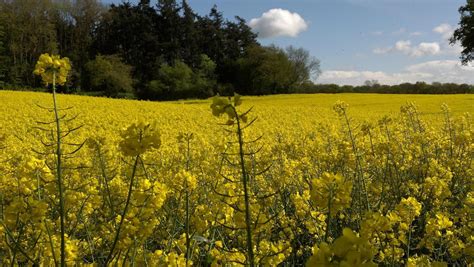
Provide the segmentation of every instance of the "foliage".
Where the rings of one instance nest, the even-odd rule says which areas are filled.
[[[302,48],[297,48],[290,46],[286,48],[285,52],[288,58],[292,64],[294,69],[293,74],[293,86],[296,86],[316,80],[321,73],[320,65],[320,61],[314,57],[312,57],[308,51]]]
[[[467,64],[474,59],[474,34],[473,30],[474,26],[474,0],[467,0],[466,5],[460,7],[459,12],[461,16],[460,18],[459,27],[454,31],[453,35],[450,39],[450,43],[453,44],[459,42],[463,48],[460,58],[463,64]]]
[[[215,63],[210,58],[205,55],[201,55],[201,59],[199,65],[194,72],[188,65],[181,61],[175,61],[173,65],[169,65],[166,63],[161,64],[161,65],[155,79],[150,82],[144,96],[150,98],[168,99],[179,98],[205,98],[211,96],[213,92],[215,81],[214,77]]]
[[[209,97],[218,91],[230,94],[234,92],[245,94],[264,94],[292,92],[292,86],[307,82],[319,72],[319,62],[313,58],[303,49],[289,48],[285,51],[275,47],[262,47],[257,41],[257,37],[243,18],[226,19],[216,6],[212,7],[208,15],[202,16],[196,14],[187,1],[161,0],[154,6],[148,1],[141,1],[135,4],[124,2],[118,5],[103,6],[99,0],[69,1],[40,0],[0,1],[0,86],[39,87],[39,83],[31,74],[34,68],[35,60],[42,53],[59,53],[71,59],[74,64],[67,84],[59,89],[63,92],[89,92],[93,90],[100,94],[113,97],[131,95],[144,99],[173,99]],[[91,72],[91,66],[100,67],[104,73],[97,75]],[[105,61],[110,61],[118,64],[117,70],[109,68]],[[170,77],[180,73],[184,75],[181,79]],[[128,72],[134,81],[132,90]],[[132,69],[125,68],[116,57]]]
[[[58,95],[61,105],[75,107],[61,113],[63,134],[84,124],[80,130],[65,136],[63,169],[66,261],[68,265],[145,265],[202,266],[236,265],[248,263],[247,221],[251,223],[251,235],[255,264],[264,266],[317,264],[326,265],[384,265],[397,266],[442,265],[465,266],[473,261],[473,227],[471,218],[473,201],[473,150],[472,105],[466,95],[440,96],[330,94],[313,96],[290,96],[219,98],[213,99],[213,109],[209,109],[209,101],[183,101],[163,103]],[[0,130],[0,206],[0,265],[54,265],[59,258],[60,239],[58,189],[55,181],[54,146],[49,146],[52,137],[49,125],[37,125],[36,120],[50,120],[51,111],[37,107],[50,104],[50,94],[0,91],[1,113],[11,118],[2,122]],[[242,165],[248,178],[248,209],[245,208]],[[240,126],[243,146],[238,144],[238,120],[248,122]],[[67,155],[77,149],[65,144],[81,144],[86,139],[86,144],[74,154]],[[229,106],[245,111],[255,106],[246,116],[241,112],[233,113]],[[415,100],[422,104],[419,108],[406,100]],[[69,120],[74,113],[80,114],[73,122]],[[224,117],[215,119],[210,112]],[[346,101],[331,105],[338,99]]]
[[[102,91],[107,96],[118,96],[124,93],[134,93],[133,80],[131,76],[132,67],[123,63],[121,59],[116,55],[107,56],[99,55],[93,61],[89,61],[85,66],[86,74],[85,80],[89,88],[82,88],[87,91]]]
[[[381,85],[376,81],[366,81],[364,85],[355,86],[349,85],[325,84],[304,83],[298,86],[295,86],[293,90],[298,93],[370,93],[393,94],[470,94],[474,93],[474,86],[467,84],[443,83],[435,82],[428,84],[424,82],[408,83],[404,83],[397,85]]]
[[[237,88],[242,88],[236,91],[246,94],[272,94],[288,92],[293,83],[293,66],[283,50],[273,46],[268,47],[254,46],[249,49],[245,58],[240,58],[237,62],[238,72],[234,74],[234,79],[233,83],[237,84]]]
[[[53,2],[49,0],[36,1],[28,0],[22,0],[18,1],[0,1],[0,7],[1,19],[4,20],[4,30],[6,34],[4,46],[8,48],[7,54],[12,64],[4,81],[11,84],[24,86],[28,85],[32,86],[36,85],[34,77],[32,74],[36,61],[41,54],[47,52],[52,53],[57,52],[56,34],[53,21]]]
[[[193,85],[192,82],[193,70],[184,63],[180,61],[177,61],[171,66],[165,63],[161,65],[157,76],[157,80],[151,81],[149,86],[151,91],[154,95],[161,96],[160,98],[173,95],[176,91],[190,91]]]

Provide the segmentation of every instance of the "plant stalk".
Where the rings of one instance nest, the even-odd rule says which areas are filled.
[[[254,261],[254,257],[252,239],[251,221],[250,216],[250,205],[249,201],[248,182],[248,176],[245,167],[243,144],[242,129],[241,131],[240,119],[234,107],[232,107],[234,111],[236,116],[237,126],[237,131],[239,146],[240,163],[241,167],[243,184],[244,188],[245,213],[246,226],[247,238],[247,250],[249,266],[254,267],[255,266]]]
[[[140,155],[135,156],[135,160],[132,171],[131,178],[128,191],[127,197],[124,209],[121,215],[120,221],[117,229],[116,232],[112,246],[108,255],[105,261],[104,266],[107,266],[108,262],[112,259],[113,253],[115,249],[116,245],[118,241],[122,225],[128,209],[130,202],[133,189],[134,180],[139,159]]]
[[[56,168],[57,183],[59,195],[60,220],[60,232],[61,236],[60,255],[60,263],[61,267],[66,267],[65,250],[65,224],[64,220],[65,216],[64,207],[64,197],[62,175],[62,163],[61,156],[62,158],[61,143],[61,136],[60,121],[58,112],[58,108],[56,96],[56,74],[54,71],[53,76],[53,96],[54,110],[56,125],[56,135],[57,140],[56,141],[57,145],[56,154],[57,161]]]

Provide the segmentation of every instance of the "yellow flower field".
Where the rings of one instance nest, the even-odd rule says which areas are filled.
[[[67,95],[57,95],[61,125],[62,155],[61,173],[63,178],[67,265],[203,266],[297,266],[352,266],[401,265],[418,266],[433,264],[466,266],[474,261],[474,183],[473,179],[474,129],[471,115],[474,111],[474,95],[388,95],[366,94],[317,94],[313,95],[285,95],[168,102],[150,102]],[[56,154],[57,140],[51,94],[43,93],[0,91],[0,265],[31,265],[54,266],[60,263],[60,217]]]

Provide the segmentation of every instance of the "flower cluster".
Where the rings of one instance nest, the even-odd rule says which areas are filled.
[[[76,123],[84,127],[64,138],[63,177],[64,191],[66,264],[73,266],[103,266],[116,239],[115,247],[108,265],[168,266],[239,266],[247,264],[245,197],[234,130],[239,117],[233,117],[230,107],[256,106],[251,115],[260,118],[250,127],[243,129],[245,168],[248,181],[251,226],[255,264],[262,266],[469,266],[474,256],[472,209],[474,205],[474,169],[472,163],[474,132],[471,116],[458,110],[473,112],[471,107],[462,106],[464,96],[432,96],[429,101],[417,96],[409,96],[425,102],[417,109],[412,103],[402,108],[402,114],[388,116],[383,110],[400,111],[399,106],[407,97],[390,97],[394,103],[385,107],[366,105],[388,97],[377,95],[346,95],[247,97],[242,105],[239,97],[213,99],[213,113],[225,118],[216,118],[210,113],[208,100],[184,105],[180,102],[162,103],[60,95],[61,105],[75,107],[73,113],[79,113]],[[33,97],[41,106],[48,106],[50,95],[39,93],[0,91],[0,113],[4,118],[0,130],[0,265],[43,266],[59,265],[60,223],[58,212],[59,194],[56,179],[55,156],[51,152],[51,133],[36,130],[35,120],[51,121],[51,113],[31,105]],[[452,112],[441,113],[432,107],[435,101],[457,103]],[[334,113],[330,106],[338,98],[344,98],[352,107],[339,103]],[[80,144],[86,140],[85,145],[75,154],[68,144]],[[230,118],[234,121],[231,128],[218,123]],[[143,122],[133,123],[139,116]],[[64,130],[72,126],[64,122]]]
[[[318,207],[322,209],[326,210],[330,209],[332,214],[336,214],[337,212],[349,207],[351,203],[352,182],[350,180],[346,180],[342,175],[338,174],[333,174],[326,172],[319,178],[312,179],[312,188],[311,195],[313,200]]]
[[[156,126],[142,122],[134,123],[122,131],[121,138],[122,136],[122,141],[118,144],[123,154],[127,156],[136,156],[142,154],[148,150],[152,149],[156,149],[160,147],[161,143],[160,134],[156,127]]]
[[[321,243],[318,247],[318,245],[313,248],[313,255],[306,264],[308,266],[363,266],[369,267],[378,265],[373,262],[373,258],[376,253],[367,240],[357,236],[350,228],[343,228],[343,235],[336,239],[333,244]]]
[[[46,53],[41,55],[35,67],[34,74],[40,75],[43,81],[46,85],[50,84],[54,84],[63,85],[66,83],[68,75],[71,69],[71,65],[69,59],[66,57],[60,58],[60,55],[50,55]]]

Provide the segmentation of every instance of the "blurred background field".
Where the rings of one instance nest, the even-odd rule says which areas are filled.
[[[370,121],[375,122],[385,116],[395,118],[399,115],[400,107],[408,102],[413,102],[417,105],[422,119],[430,121],[430,125],[441,125],[444,118],[440,107],[444,102],[449,106],[454,117],[474,112],[474,96],[470,94],[447,95],[357,94],[295,94],[297,95],[243,96],[242,110],[254,107],[252,112],[258,119],[251,131],[256,135],[264,134],[264,138],[272,138],[279,134],[283,134],[291,138],[309,134],[316,131],[316,126],[321,124],[338,125],[333,123],[339,119],[332,109],[335,102],[339,100],[346,102],[349,106],[348,114],[356,122]],[[218,121],[211,115],[210,108],[211,100],[189,100],[158,102],[118,99],[85,96],[65,95],[58,95],[60,108],[72,108],[65,112],[72,116],[78,115],[75,123],[83,125],[82,130],[77,133],[78,138],[87,138],[86,134],[91,131],[96,132],[104,131],[111,136],[118,136],[120,130],[133,121],[141,121],[156,122],[160,128],[163,135],[164,143],[175,142],[175,138],[178,133],[191,131],[210,142],[214,137],[214,133],[219,130]],[[1,131],[8,135],[26,136],[39,121],[50,121],[52,114],[43,108],[52,106],[52,99],[50,94],[46,93],[32,92],[0,91],[0,113],[4,119]]]

